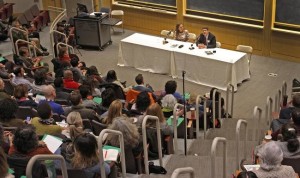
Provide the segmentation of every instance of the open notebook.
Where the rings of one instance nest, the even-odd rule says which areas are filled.
[[[43,139],[42,139],[46,144],[49,150],[53,153],[57,152],[56,151],[61,145],[63,143],[61,138],[60,138],[50,135],[45,134],[43,137]]]
[[[167,120],[167,124],[170,126],[172,126],[173,122],[172,124],[173,118],[173,116],[169,117],[169,119]],[[177,120],[177,127],[182,123],[184,119],[181,117],[180,116]]]
[[[260,165],[258,164],[254,165],[243,165],[247,171],[249,171],[258,170],[260,167]]]

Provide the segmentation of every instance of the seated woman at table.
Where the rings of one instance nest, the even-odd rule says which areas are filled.
[[[181,24],[176,24],[175,34],[174,39],[175,37],[175,40],[187,42],[185,41],[188,41],[189,37],[189,33],[186,29],[185,31],[183,24],[179,23]]]

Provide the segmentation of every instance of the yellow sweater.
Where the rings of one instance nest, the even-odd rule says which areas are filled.
[[[48,125],[40,123],[39,120],[40,118],[38,117],[36,117],[31,120],[31,124],[36,128],[36,132],[38,135],[42,135],[46,134],[53,135],[61,134],[62,130],[62,128],[60,126],[56,125]]]

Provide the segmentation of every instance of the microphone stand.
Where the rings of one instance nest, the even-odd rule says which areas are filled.
[[[182,72],[183,84],[183,98],[184,114],[184,153],[186,157],[187,155],[187,125],[186,110],[186,105],[185,90],[185,77],[186,71],[183,70]]]

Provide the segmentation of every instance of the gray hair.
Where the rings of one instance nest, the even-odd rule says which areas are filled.
[[[123,116],[115,118],[111,125],[107,128],[109,129],[116,130],[122,132],[124,140],[124,145],[126,146],[130,146],[135,147],[139,142],[139,133],[137,127],[133,124],[129,122],[128,118],[127,118]],[[118,136],[110,134],[110,135],[107,136],[107,141],[113,146],[119,146]]]
[[[175,97],[171,94],[168,94],[164,96],[161,101],[162,102],[162,106],[163,108],[167,108],[173,110],[175,105],[176,105],[177,101]]]
[[[260,166],[263,170],[267,170],[268,171],[276,169],[280,167],[283,159],[283,153],[280,147],[273,141],[272,142],[266,143],[258,153],[258,155],[262,161],[261,165]]]

